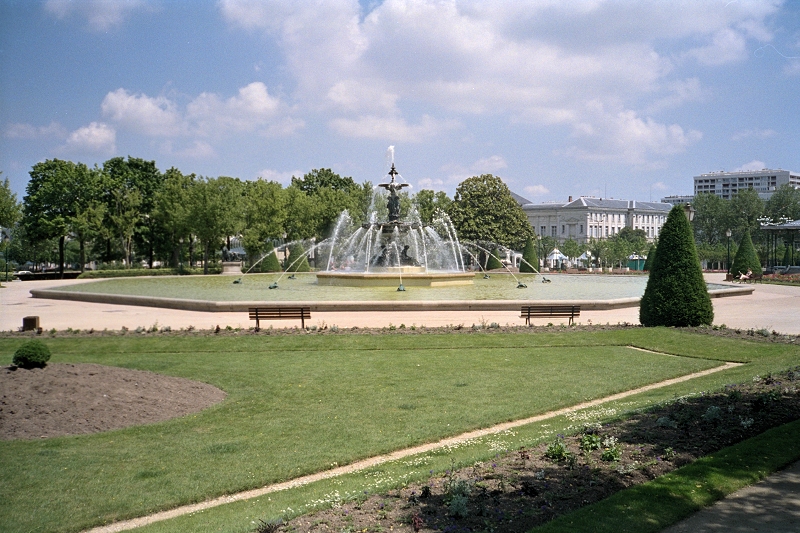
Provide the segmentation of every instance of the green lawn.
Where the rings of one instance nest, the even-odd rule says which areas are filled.
[[[391,335],[333,335],[198,337],[126,335],[117,337],[45,338],[54,354],[52,362],[89,362],[147,370],[195,379],[216,385],[229,393],[225,402],[196,415],[157,424],[86,436],[0,443],[0,528],[4,531],[78,531],[87,527],[277,482],[377,454],[540,413],[718,365],[720,360],[750,362],[742,367],[638,396],[626,405],[644,404],[745,379],[757,373],[781,370],[800,361],[800,348],[712,338],[673,330],[640,328],[620,331],[574,332],[533,335],[527,333]],[[232,531],[246,531],[242,507],[226,506],[219,518]],[[272,512],[291,502],[326,489],[322,486],[284,494],[259,512]],[[0,362],[8,364],[20,338],[0,338]],[[632,350],[628,345],[684,356],[674,357]],[[518,439],[534,438],[535,428],[519,431]]]

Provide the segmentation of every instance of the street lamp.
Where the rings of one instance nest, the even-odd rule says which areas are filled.
[[[691,204],[689,203],[685,203],[683,209],[688,221],[691,222],[693,221],[695,210]]]
[[[730,238],[732,234],[731,230],[727,229],[725,233],[727,240],[727,259],[726,264],[727,268],[727,272],[730,273]]]

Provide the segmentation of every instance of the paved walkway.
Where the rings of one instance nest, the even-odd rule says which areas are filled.
[[[0,290],[0,330],[15,330],[20,327],[24,316],[38,315],[43,329],[114,329],[159,326],[169,326],[173,329],[186,328],[191,325],[199,329],[210,329],[217,325],[246,328],[253,326],[245,313],[237,312],[214,313],[143,307],[40,299],[31,298],[29,292],[33,288],[41,289],[86,282],[85,280],[11,282]],[[763,329],[791,334],[800,334],[800,287],[792,287],[756,284],[753,295],[712,299],[715,312],[715,323],[743,329]],[[514,311],[416,312],[316,312],[307,324],[346,327],[386,327],[390,325],[444,326],[461,324],[467,325],[496,322],[501,325],[524,325],[524,320]],[[597,324],[638,323],[639,307],[603,311],[582,311],[579,322]],[[724,274],[707,274],[706,279],[712,282],[721,282]],[[535,324],[559,323],[558,319],[533,320]],[[291,322],[274,322],[272,327],[291,327]]]

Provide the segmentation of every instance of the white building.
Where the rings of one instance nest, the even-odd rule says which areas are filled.
[[[592,238],[598,239],[607,238],[617,234],[624,227],[644,230],[650,242],[658,236],[673,205],[657,202],[646,202],[588,197],[581,197],[573,201],[571,196],[567,204],[550,203],[540,204],[527,203],[521,206],[538,236],[550,236],[562,242],[570,238],[579,242],[586,242]]]
[[[694,194],[707,193],[714,194],[724,199],[730,200],[737,192],[750,188],[754,189],[762,199],[769,199],[778,187],[787,183],[800,190],[800,175],[786,170],[763,169],[758,171],[720,172],[712,172],[694,177]]]

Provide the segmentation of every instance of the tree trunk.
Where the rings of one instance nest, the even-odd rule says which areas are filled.
[[[203,263],[203,271],[204,275],[208,275],[208,264],[209,250],[210,242],[206,242],[205,244],[204,242]]]
[[[61,236],[59,239],[59,275],[60,279],[63,279],[64,272],[65,240],[65,236]]]
[[[83,273],[85,269],[84,270],[85,258],[85,243],[84,239],[80,239],[79,244],[80,242],[80,259],[79,257],[80,263],[80,272]]]

